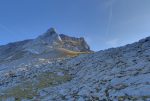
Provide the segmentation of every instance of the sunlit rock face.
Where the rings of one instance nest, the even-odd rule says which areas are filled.
[[[40,42],[44,44],[51,45],[55,45],[57,42],[57,44],[61,43],[62,40],[61,39],[59,35],[54,28],[51,28],[47,30],[44,34],[40,36],[36,39],[35,40]]]
[[[54,28],[51,28],[46,31],[46,32],[39,36],[35,39],[34,39],[30,42],[25,45],[24,46],[25,50],[29,51],[33,53],[33,52],[35,53],[42,54],[43,52],[53,50],[54,48],[58,48],[62,47],[62,41],[59,35]]]
[[[63,47],[69,49],[76,51],[86,52],[84,51],[90,52],[91,51],[89,46],[86,41],[85,41],[83,37],[79,38],[72,37],[62,34],[60,34],[60,36],[63,42]]]
[[[44,49],[46,47],[47,51],[48,50],[47,48],[64,48],[72,51],[83,52],[89,52],[91,51],[90,48],[84,39],[85,38],[78,38],[72,37],[62,34],[57,33],[55,29],[53,28],[49,28],[51,29],[48,29],[45,33],[38,37],[30,43],[25,46],[31,50],[31,48],[33,49],[34,47],[36,51],[38,50],[42,50],[41,46],[42,48],[44,45]],[[45,51],[45,49],[43,50]]]

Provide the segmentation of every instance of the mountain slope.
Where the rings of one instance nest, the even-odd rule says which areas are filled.
[[[84,38],[77,38],[71,37],[64,35],[63,36],[58,34],[54,28],[51,28],[41,35],[35,39],[28,40],[12,43],[11,43],[7,45],[0,46],[0,63],[9,62],[11,62],[15,60],[19,60],[21,59],[30,57],[31,58],[37,56],[35,57],[40,57],[43,55],[47,56],[48,57],[53,59],[54,58],[61,58],[62,56],[65,57],[71,55],[72,57],[71,50],[74,55],[78,55],[80,53],[91,52],[91,51],[88,45],[85,41]],[[67,37],[67,40],[64,40],[64,37]],[[73,42],[77,44],[75,44],[71,43]],[[64,51],[65,49],[65,53]],[[66,54],[63,54],[64,53]]]
[[[63,67],[66,69],[70,70],[70,74],[74,75],[74,77],[71,81],[59,86],[44,89],[45,93],[41,90],[42,91],[39,91],[44,93],[43,98],[44,96],[43,101],[47,101],[57,99],[57,101],[61,100],[74,101],[72,100],[83,101],[150,101],[150,37],[147,38],[142,40],[138,42],[124,46],[124,47],[115,48],[97,52],[98,53],[82,56],[80,56],[70,60],[65,63]]]
[[[150,37],[146,37],[148,38],[143,39],[138,42],[121,47],[108,49],[109,50],[104,50],[91,54],[82,54],[76,57],[69,57],[52,59],[39,56],[40,57],[32,59],[26,58],[31,61],[26,62],[22,61],[21,64],[13,62],[16,66],[10,70],[6,70],[4,69],[0,71],[0,99],[6,99],[9,101],[21,100],[22,99],[32,101],[40,100],[41,101],[150,101]],[[65,53],[67,50],[67,53],[71,52],[66,49],[62,48],[56,48],[60,51]],[[1,68],[6,66],[2,65],[1,64]]]

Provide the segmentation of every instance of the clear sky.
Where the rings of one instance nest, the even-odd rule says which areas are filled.
[[[12,42],[21,40],[34,38],[41,34],[45,32],[48,28],[53,27],[60,33],[66,34],[71,36],[80,37],[85,37],[85,38],[93,50],[98,51],[96,50],[106,49],[111,47],[115,47],[127,44],[127,43],[131,43],[145,37],[150,36],[150,0],[0,0],[0,45]]]

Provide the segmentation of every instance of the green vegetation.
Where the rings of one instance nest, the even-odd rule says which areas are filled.
[[[89,54],[91,52],[79,52],[68,50],[63,48],[59,48],[57,49],[65,55],[65,56],[69,56],[72,57],[77,56],[81,54]]]
[[[137,101],[139,99],[143,99],[141,100],[146,101],[147,98],[150,98],[150,96],[131,96],[127,95],[129,96],[120,96],[118,97],[118,101],[126,101],[124,100]]]
[[[4,96],[0,96],[0,100],[3,99],[5,99],[9,97],[15,97],[15,100],[17,101],[21,101],[21,99],[32,99],[34,95],[35,96],[38,96],[38,90],[40,90],[44,88],[49,87],[55,86],[59,84],[61,84],[70,80],[71,80],[71,76],[66,73],[65,72],[64,76],[59,76],[56,74],[51,72],[47,72],[45,73],[41,73],[40,75],[36,76],[32,79],[29,80],[29,79],[14,87],[3,92],[5,94]]]

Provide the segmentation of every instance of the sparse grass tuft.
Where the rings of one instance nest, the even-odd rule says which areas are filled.
[[[58,48],[58,50],[64,53],[64,55],[73,57],[76,56],[77,56],[81,54],[89,54],[91,52],[78,52],[69,50],[62,48]]]
[[[4,96],[0,96],[0,100],[3,99],[5,99],[9,97],[13,97],[17,100],[15,101],[21,101],[21,99],[31,99],[35,96],[38,96],[38,90],[40,90],[47,87],[55,86],[59,84],[61,84],[70,80],[71,80],[71,76],[67,74],[64,74],[64,76],[58,76],[57,74],[50,72],[45,72],[47,73],[42,73],[35,78],[36,79],[36,83],[34,79],[34,82],[32,79],[30,80],[25,81],[18,85],[3,92],[5,94]]]

